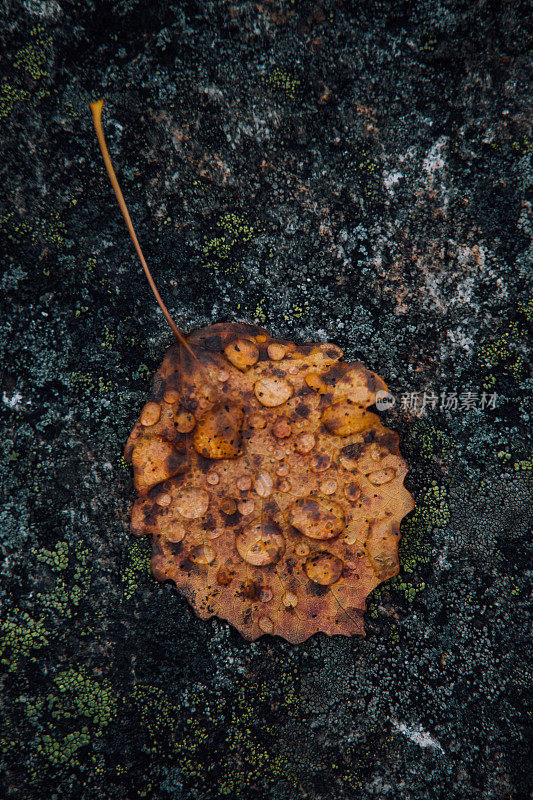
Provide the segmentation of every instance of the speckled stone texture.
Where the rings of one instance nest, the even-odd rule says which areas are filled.
[[[527,3],[393,2],[85,2],[27,0],[4,4],[0,98],[2,282],[2,449],[0,666],[2,671],[0,730],[2,795],[18,800],[117,800],[315,799],[320,800],[529,800],[531,735],[532,395],[531,150],[528,13]],[[163,296],[183,330],[240,320],[264,327],[277,339],[333,343],[383,378],[397,402],[380,413],[384,425],[399,432],[409,471],[405,484],[418,506],[401,524],[400,573],[369,596],[365,638],[315,635],[297,646],[268,635],[249,643],[223,620],[199,620],[171,583],[159,584],[149,576],[149,545],[129,535],[128,513],[134,498],[131,468],[120,455],[172,336],[146,286],[103,170],[87,102],[104,95],[106,136],[138,233]]]

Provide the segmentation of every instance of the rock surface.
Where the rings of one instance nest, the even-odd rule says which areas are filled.
[[[2,282],[2,479],[0,664],[2,669],[0,792],[10,798],[212,800],[219,797],[414,800],[524,800],[530,796],[529,755],[532,713],[530,702],[532,401],[531,151],[526,4],[439,2],[92,2],[26,1],[7,4],[0,97]],[[369,595],[365,638],[316,635],[296,646],[267,634],[251,644],[221,620],[199,621],[171,583],[158,584],[149,576],[149,547],[128,532],[128,512],[134,497],[131,467],[121,458],[124,444],[150,393],[150,382],[173,338],[144,281],[103,170],[87,103],[105,96],[106,134],[133,220],[162,295],[184,331],[222,322],[253,322],[284,341],[335,341],[350,361],[360,361],[383,378],[397,402],[379,413],[385,425],[399,432],[417,509],[401,523],[400,573]]]

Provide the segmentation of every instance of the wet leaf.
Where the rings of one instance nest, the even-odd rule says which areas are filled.
[[[375,400],[376,392],[387,388],[382,380],[359,363],[345,363],[340,348],[330,344],[296,344],[271,338],[265,330],[250,325],[220,324],[193,333],[186,338],[191,351],[178,343],[169,349],[154,380],[154,389],[126,445],[125,456],[134,463],[135,484],[139,494],[132,511],[132,533],[153,536],[152,572],[158,581],[172,580],[202,620],[214,616],[229,620],[248,640],[275,633],[296,644],[319,631],[329,634],[364,635],[365,598],[380,583],[398,573],[399,522],[415,505],[403,482],[408,467],[398,451],[398,435],[383,426],[378,416],[366,410]]]

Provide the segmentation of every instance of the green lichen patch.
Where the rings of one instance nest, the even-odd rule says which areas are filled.
[[[53,38],[43,26],[36,26],[30,29],[27,43],[18,49],[13,56],[13,73],[10,79],[6,78],[0,89],[0,120],[8,117],[15,108],[23,103],[40,100],[50,93],[45,84],[50,75],[49,70],[50,63],[53,53]],[[28,88],[28,77],[32,86]]]
[[[38,562],[44,563],[56,572],[61,572],[67,568],[69,561],[69,550],[67,542],[61,541],[56,544],[52,550],[33,548],[32,552],[35,556]]]
[[[299,323],[303,322],[310,312],[310,304],[308,300],[303,300],[301,301],[292,301],[290,304],[288,313],[284,315],[284,319],[288,322],[295,322]]]
[[[500,375],[502,371],[517,382],[524,376],[527,363],[524,352],[526,332],[523,326],[518,322],[514,321],[507,324],[506,328],[494,339],[483,344],[479,349],[478,358],[481,366],[488,373],[487,380],[492,385],[491,378],[496,370]]]
[[[421,457],[425,460],[442,466],[443,462],[448,462],[453,455],[457,450],[457,443],[446,430],[437,427],[431,420],[422,418],[414,421],[410,439],[414,442]]]
[[[276,67],[271,71],[261,77],[262,84],[270,90],[277,93],[281,93],[290,100],[295,100],[300,90],[301,84],[301,80],[289,72]]]
[[[122,583],[123,599],[128,600],[133,597],[139,585],[144,583],[150,578],[150,560],[151,556],[150,547],[147,540],[136,540],[128,541],[127,548],[127,561],[125,566],[122,571],[122,575],[121,579]]]
[[[244,283],[245,277],[241,269],[242,261],[246,246],[255,240],[258,235],[258,230],[241,215],[234,213],[226,213],[219,218],[211,232],[206,235],[202,249],[203,268],[208,271],[225,275],[230,275],[240,283]]]
[[[232,796],[261,787],[273,787],[282,779],[295,788],[305,777],[314,757],[316,762],[320,749],[317,742],[305,743],[309,736],[302,726],[302,718],[309,714],[298,688],[299,680],[297,670],[283,670],[279,682],[255,680],[245,676],[237,677],[231,694],[222,693],[205,684],[194,684],[178,695],[149,684],[138,684],[124,701],[133,709],[136,716],[139,734],[155,761],[170,764],[179,774],[181,781],[193,791],[203,792],[215,787],[217,796]],[[295,762],[292,756],[289,731],[302,742],[301,758]]]
[[[67,720],[79,720],[84,717],[88,719],[96,729],[101,730],[111,723],[117,714],[118,702],[109,681],[101,678],[97,680],[92,677],[84,670],[69,668],[55,676],[53,680],[56,692],[47,696],[48,711],[54,719]]]
[[[25,733],[18,743],[18,756],[23,759],[29,777],[35,785],[59,768],[82,768],[89,760],[95,767],[102,762],[95,752],[98,741],[106,728],[114,723],[118,715],[120,700],[108,679],[92,675],[84,668],[69,667],[60,671],[50,680],[46,681],[41,694],[31,697],[22,696],[17,700],[22,712],[17,727]],[[82,756],[81,751],[87,747],[91,752]],[[10,743],[7,738],[2,744],[9,749]]]
[[[38,81],[49,76],[48,65],[50,59],[53,37],[47,33],[43,25],[32,28],[29,34],[30,41],[15,53],[14,60],[14,67],[27,73],[36,81]]]
[[[401,531],[402,537],[399,548],[399,557],[401,569],[399,575],[392,579],[372,593],[370,607],[371,617],[377,617],[379,613],[379,606],[384,592],[399,592],[408,603],[412,602],[418,593],[426,589],[426,583],[416,576],[418,568],[430,562],[430,554],[431,534],[434,528],[445,528],[450,520],[450,513],[447,489],[433,481],[431,485],[424,490],[420,499],[417,503],[414,513],[401,523]]]
[[[116,387],[115,383],[102,374],[86,373],[75,370],[70,374],[69,379],[70,387],[74,393],[81,394],[92,395],[96,392],[100,395],[104,395],[108,396],[112,395]]]
[[[29,91],[21,87],[16,86],[5,81],[0,88],[0,120],[9,116],[15,106],[29,99],[31,95]]]
[[[526,302],[519,302],[517,311],[521,314],[523,314],[528,323],[533,324],[533,293]]]
[[[521,471],[531,472],[533,469],[533,455],[529,458],[515,461],[513,467],[516,472]]]
[[[11,210],[0,218],[0,229],[12,243],[19,245],[25,240],[34,246],[43,244],[58,249],[64,246],[66,242],[66,226],[63,209],[46,210],[41,216],[37,216],[31,219],[21,218]]]
[[[421,499],[417,504],[414,514],[407,518],[402,527],[402,538],[399,551],[400,563],[404,572],[413,572],[419,564],[428,563],[429,559],[429,546],[431,531],[435,528],[444,528],[450,520],[450,512],[447,498],[448,494],[445,486],[439,486],[435,480],[424,492]]]
[[[43,565],[53,576],[42,581],[43,588],[35,590],[32,594],[32,612],[16,605],[0,624],[0,662],[8,672],[17,672],[26,661],[33,662],[37,661],[37,652],[63,639],[67,633],[64,622],[74,617],[82,600],[89,593],[92,568],[90,562],[88,548],[80,542],[70,549],[66,541],[60,541],[52,548],[33,548],[31,552],[37,565]]]
[[[42,619],[35,619],[26,612],[15,608],[0,625],[0,663],[11,672],[17,672],[23,661],[28,658],[34,656],[35,652],[48,645],[49,641],[49,633]]]
[[[53,766],[67,765],[74,766],[79,763],[78,754],[79,750],[89,745],[91,741],[91,735],[88,728],[85,726],[79,731],[70,732],[64,736],[56,738],[50,734],[43,734],[36,749],[37,754],[42,754]]]

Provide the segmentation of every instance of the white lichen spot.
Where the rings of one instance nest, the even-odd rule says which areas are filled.
[[[447,331],[446,336],[451,344],[451,347],[447,347],[444,343],[441,349],[441,357],[443,358],[448,355],[453,355],[458,349],[462,350],[472,356],[474,351],[474,347],[475,343],[473,338],[467,334],[464,328],[460,326],[454,328]]]
[[[433,184],[435,173],[442,171],[445,165],[444,151],[448,141],[448,137],[442,135],[429,150],[426,157],[423,162],[422,166],[424,170],[428,175],[430,184]]]
[[[393,171],[383,173],[383,180],[385,187],[390,194],[394,194],[393,187],[397,185],[400,180],[403,176],[402,172],[398,170]]]
[[[444,749],[437,740],[433,738],[429,732],[423,730],[421,726],[413,725],[415,726],[408,727],[405,723],[392,720],[394,730],[409,739],[422,748],[432,748],[444,753]]]
[[[20,392],[16,391],[11,395],[6,392],[3,393],[2,398],[3,402],[11,409],[18,411],[22,409],[22,396]]]
[[[45,19],[56,19],[63,13],[60,4],[54,0],[23,0],[22,5],[29,14]]]

